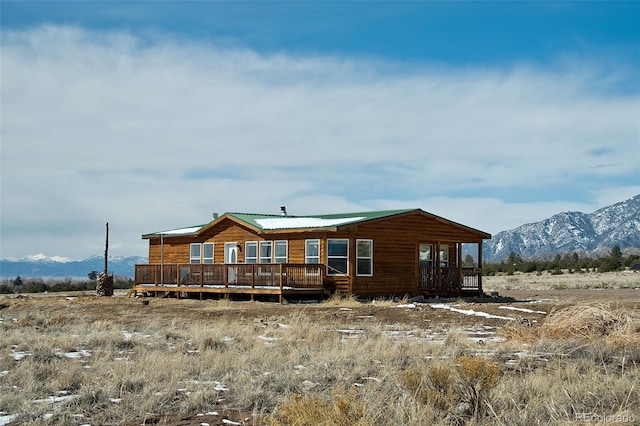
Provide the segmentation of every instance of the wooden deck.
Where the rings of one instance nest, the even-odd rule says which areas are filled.
[[[322,297],[329,295],[336,291],[349,296],[352,291],[350,277],[326,276],[326,266],[322,264],[285,264],[143,264],[135,266],[135,284],[130,293],[157,296],[193,297],[198,295],[202,300],[207,294],[228,295],[248,295],[252,300],[258,295],[277,296],[281,302],[287,297],[297,298]],[[419,267],[419,272],[417,293],[426,296],[470,296],[482,293],[480,269],[473,268]]]
[[[282,303],[284,296],[325,296],[333,291],[325,285],[325,266],[321,264],[288,264],[163,264],[135,265],[135,284],[130,293],[140,293],[152,295],[174,295],[178,298],[196,294],[202,299],[205,294],[247,294],[253,299],[255,295],[276,295]]]

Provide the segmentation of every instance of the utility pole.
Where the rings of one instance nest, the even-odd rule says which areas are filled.
[[[104,258],[104,268],[103,272],[99,274],[97,281],[96,289],[97,295],[102,296],[113,296],[113,276],[108,276],[108,255],[109,233],[109,225],[107,221],[106,226],[106,236]]]
[[[106,226],[106,241],[105,245],[104,264],[104,274],[108,276],[108,255],[109,235],[109,224],[107,221]]]

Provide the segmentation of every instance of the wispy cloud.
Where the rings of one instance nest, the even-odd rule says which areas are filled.
[[[493,233],[567,208],[601,208],[595,193],[635,186],[639,172],[639,93],[618,90],[634,76],[609,64],[606,69],[585,61],[544,68],[522,65],[506,69],[433,67],[424,65],[318,56],[262,55],[251,50],[153,37],[141,38],[125,32],[99,32],[67,27],[48,26],[2,34],[2,251],[17,256],[28,250],[23,238],[42,233],[41,227],[74,229],[68,236],[42,237],[37,251],[74,256],[91,250],[90,234],[102,228],[104,220],[113,221],[114,244],[126,253],[145,253],[139,234],[206,221],[211,211],[274,211],[285,202],[294,214],[376,208],[383,206],[421,207]],[[564,199],[548,198],[533,205],[495,195],[522,191],[546,191],[555,194],[562,188]]]

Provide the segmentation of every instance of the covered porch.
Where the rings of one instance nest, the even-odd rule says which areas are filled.
[[[453,296],[478,295],[482,293],[482,274],[480,268],[472,267],[441,267],[419,266],[419,291],[426,295]]]

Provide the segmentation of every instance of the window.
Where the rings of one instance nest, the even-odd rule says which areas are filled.
[[[199,243],[191,243],[190,246],[190,263],[194,264],[195,263],[201,263],[201,244]]]
[[[373,276],[373,240],[356,240],[356,274],[364,276]]]
[[[279,241],[274,241],[274,263],[287,263],[287,249],[288,245],[286,240]]]
[[[337,275],[348,274],[348,257],[349,241],[346,239],[327,239],[327,275]]]
[[[213,264],[214,262],[214,243],[203,243],[203,253],[202,260],[203,258],[203,263],[208,264]]]
[[[258,243],[254,241],[255,242],[246,242],[245,245],[245,263],[257,263],[257,251]]]
[[[320,240],[317,239],[305,240],[305,263],[310,264],[320,264]],[[321,273],[320,266],[316,267],[309,267],[305,268],[305,274],[309,276],[319,276]]]
[[[270,241],[260,241],[259,245],[260,249],[259,255],[260,253],[259,262],[262,263],[271,263],[272,253],[272,242]]]
[[[419,244],[419,267],[433,267],[432,258],[432,244]]]
[[[320,263],[320,241],[317,239],[313,240],[305,240],[305,263],[316,264]]]
[[[449,252],[448,245],[444,244],[441,244],[439,253],[440,255],[439,259],[441,268],[442,267],[446,267],[448,266],[448,262]]]

